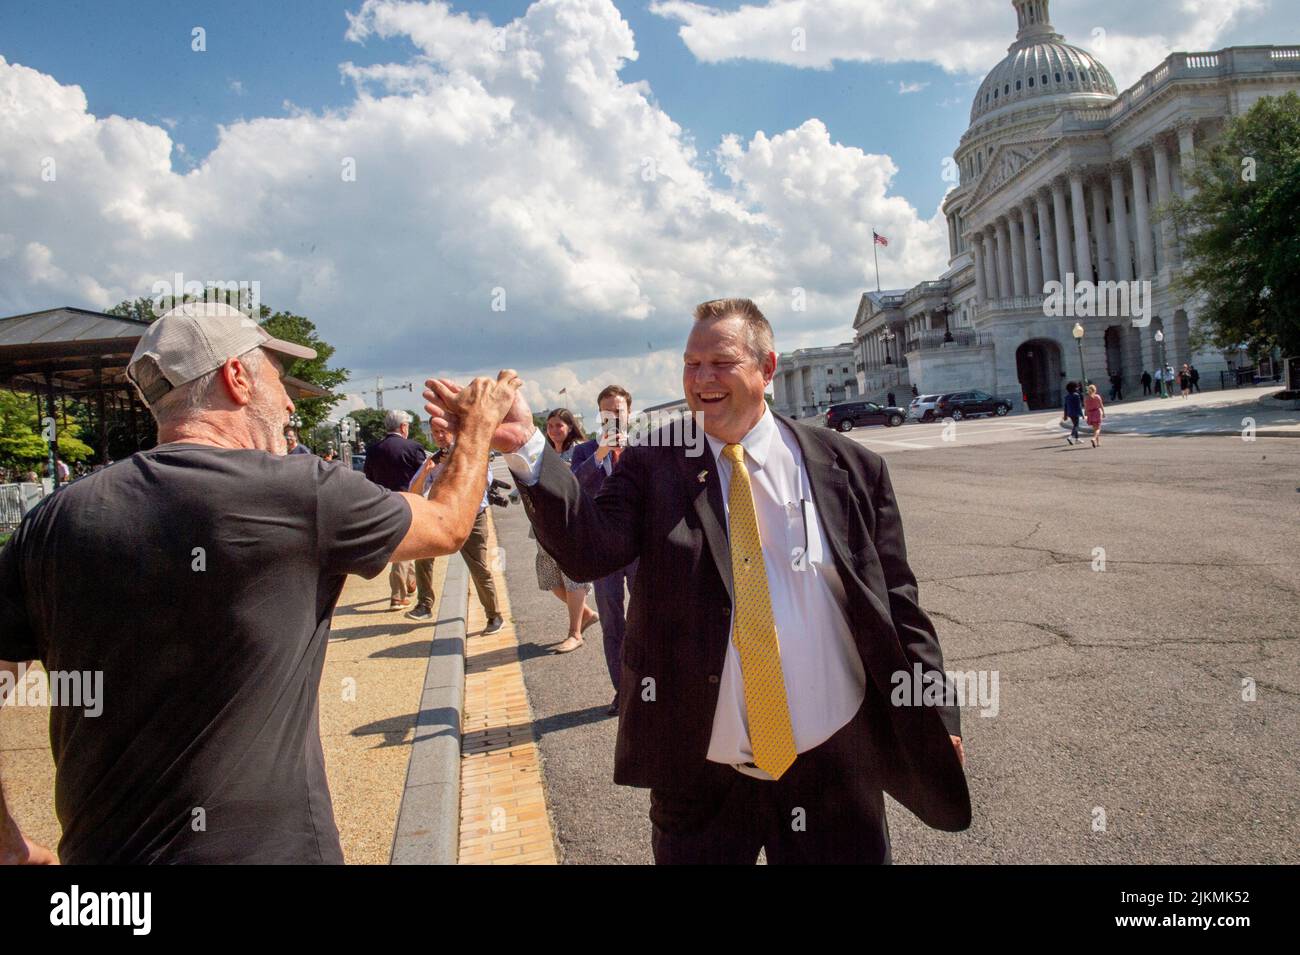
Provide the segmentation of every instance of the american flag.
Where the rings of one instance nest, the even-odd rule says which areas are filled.
[[[888,239],[873,230],[873,241],[877,244],[883,246],[888,246]]]

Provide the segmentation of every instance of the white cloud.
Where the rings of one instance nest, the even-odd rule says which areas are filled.
[[[699,60],[709,62],[743,59],[766,61],[798,67],[824,69],[836,62],[930,62],[950,72],[983,75],[1003,57],[1016,32],[1015,14],[1007,0],[815,0],[775,0],[723,10],[687,0],[657,0],[650,11],[680,23],[679,37]],[[1160,0],[1136,6],[1129,0],[1093,0],[1087,3],[1058,0],[1049,8],[1053,25],[1073,43],[1090,49],[1102,37],[1098,54],[1123,89],[1173,51],[1210,49],[1236,22],[1248,17],[1260,27],[1259,42],[1288,42],[1294,35],[1276,36],[1277,28],[1295,25],[1285,11],[1295,0]],[[791,30],[803,30],[804,43],[792,44]]]
[[[653,100],[647,84],[623,82],[618,70],[637,55],[631,30],[609,0],[541,0],[502,28],[451,11],[443,4],[369,0],[350,18],[350,38],[408,36],[420,53],[406,62],[339,68],[356,93],[343,109],[243,120],[221,128],[217,147],[191,170],[172,171],[173,140],[161,125],[89,113],[82,89],[0,59],[0,238],[0,315],[68,303],[96,307],[142,294],[177,271],[204,281],[260,281],[263,301],[310,316],[358,380],[379,373],[394,381],[515,366],[526,373],[538,404],[553,404],[562,386],[576,408],[613,379],[629,387],[642,405],[678,394],[680,351],[694,303],[722,295],[750,295],[762,303],[777,328],[779,349],[846,340],[860,291],[870,287],[871,227],[892,239],[880,265],[886,285],[902,286],[936,275],[946,266],[946,231],[937,210],[926,218],[889,189],[896,169],[891,159],[837,143],[815,118],[790,131],[729,136],[715,151],[723,175],[714,177],[682,130]],[[41,179],[41,157],[58,162],[55,182]],[[793,308],[796,287],[806,293],[806,311]],[[496,289],[504,290],[505,312],[492,309]]]
[[[908,82],[900,81],[898,84],[898,94],[905,95],[922,91],[930,85],[928,81],[914,82]]]
[[[228,84],[228,89],[237,96],[241,96],[245,94],[246,90],[241,80],[237,79],[231,79]]]

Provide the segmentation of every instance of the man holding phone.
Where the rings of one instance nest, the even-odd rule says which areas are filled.
[[[609,385],[598,396],[601,425],[600,437],[584,443],[575,448],[572,460],[572,469],[584,491],[594,498],[617,466],[627,445],[631,406],[631,394],[619,385]],[[629,593],[633,590],[637,565],[635,561],[594,582],[597,607],[600,618],[607,666],[616,694],[607,711],[608,715],[618,715],[618,688],[621,675],[622,648],[626,629],[624,585]]]

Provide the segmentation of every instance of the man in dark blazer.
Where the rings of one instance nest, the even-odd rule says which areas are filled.
[[[496,433],[492,447],[504,452],[539,540],[574,580],[593,580],[639,558],[623,654],[614,781],[651,789],[652,844],[656,862],[754,863],[761,848],[770,863],[888,862],[890,853],[882,790],[935,829],[965,830],[971,817],[957,709],[948,698],[901,699],[895,688],[919,671],[933,686],[948,687],[935,628],[921,608],[888,471],[879,455],[827,429],[807,427],[771,413],[763,396],[777,366],[771,327],[751,300],[729,299],[699,305],[685,351],[683,381],[686,403],[701,421],[707,442],[655,440],[629,448],[594,500],[539,435],[521,397]],[[445,409],[457,386],[439,379],[425,393],[432,416],[455,425]]]
[[[366,456],[363,470],[366,478],[394,492],[406,492],[414,475],[423,465],[428,453],[420,444],[409,438],[410,416],[405,411],[390,409],[384,416],[385,437],[371,447]],[[409,606],[410,597],[417,589],[413,561],[394,562],[390,568],[390,611]]]
[[[610,385],[603,389],[596,398],[602,424],[601,436],[574,447],[571,469],[585,492],[593,498],[598,495],[606,479],[618,466],[626,448],[631,409],[631,394],[619,385]],[[626,630],[625,595],[634,589],[637,564],[635,560],[628,565],[595,580],[594,587],[607,666],[614,689],[614,697],[606,714],[613,716],[618,714],[622,651]]]

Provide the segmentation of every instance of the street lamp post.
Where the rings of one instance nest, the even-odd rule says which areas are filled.
[[[1154,339],[1159,346],[1160,357],[1159,361],[1160,383],[1161,391],[1160,398],[1168,398],[1167,386],[1165,374],[1166,362],[1163,330],[1157,329],[1154,334]]]
[[[896,338],[895,334],[887,328],[882,334],[881,339],[885,343],[886,351],[886,355],[885,364],[888,365],[892,364],[892,356],[890,347],[890,343]]]
[[[1081,373],[1081,384],[1085,389],[1088,382],[1082,349],[1082,340],[1085,334],[1084,329],[1081,323],[1076,323],[1073,329],[1072,333],[1078,347]]]

